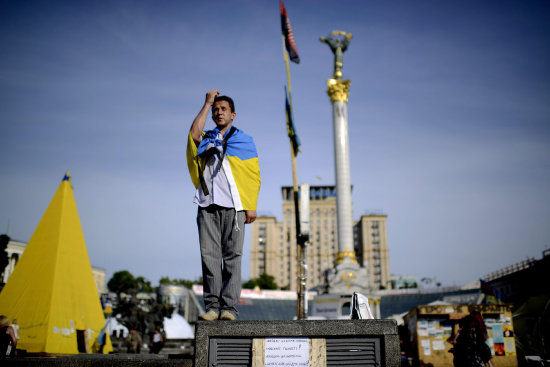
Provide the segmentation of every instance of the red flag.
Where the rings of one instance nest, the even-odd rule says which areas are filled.
[[[297,48],[294,37],[289,18],[285,8],[282,0],[280,2],[281,21],[282,31],[285,38],[285,42],[286,48],[291,60],[296,63],[300,63],[300,59],[298,53]]]

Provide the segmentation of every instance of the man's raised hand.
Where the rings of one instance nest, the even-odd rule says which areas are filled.
[[[214,103],[214,99],[221,93],[218,90],[214,89],[207,92],[206,96],[206,100],[205,103],[211,105]]]

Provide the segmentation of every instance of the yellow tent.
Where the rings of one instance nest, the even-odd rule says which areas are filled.
[[[6,315],[11,320],[16,318],[20,327],[18,349],[24,349],[31,353],[75,354],[83,352],[94,352],[98,350],[98,337],[106,324],[88,256],[86,246],[68,173],[67,173],[38,225],[14,271],[0,294],[0,313]],[[112,351],[111,341],[107,332],[106,344],[102,353],[108,353]]]

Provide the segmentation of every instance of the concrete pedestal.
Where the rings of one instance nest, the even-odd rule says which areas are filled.
[[[376,352],[376,359],[370,364],[360,364],[364,366],[377,366],[400,367],[400,348],[396,322],[392,320],[306,320],[284,321],[233,321],[199,322],[195,326],[196,343],[195,348],[195,367],[217,365],[224,358],[230,358],[233,353],[243,359],[242,365],[250,365],[252,358],[252,345],[255,339],[263,339],[267,337],[288,338],[304,337],[309,338],[322,339],[326,345],[326,356],[327,360],[331,359],[337,363],[341,354],[341,359],[348,358],[364,345]]]

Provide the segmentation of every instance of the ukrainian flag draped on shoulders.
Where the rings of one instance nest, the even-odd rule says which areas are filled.
[[[222,164],[230,186],[232,199],[236,210],[257,210],[257,200],[261,183],[259,163],[255,144],[253,138],[236,128],[234,132],[227,140],[227,146],[225,156]],[[210,144],[220,145],[222,141],[215,139],[219,131],[216,127],[215,129],[203,132],[201,142],[197,148],[190,132],[188,136],[187,151],[187,161],[190,177],[196,189],[200,187],[199,169],[203,171],[206,163],[203,156]]]

